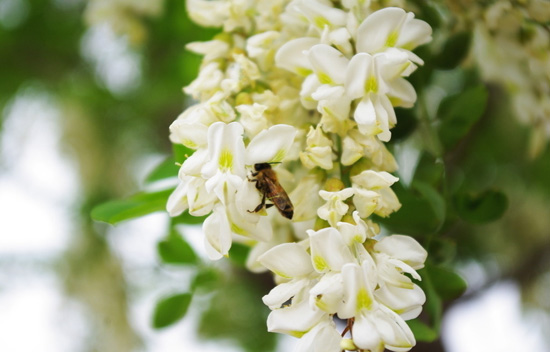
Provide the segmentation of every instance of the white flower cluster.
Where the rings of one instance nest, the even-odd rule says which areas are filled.
[[[501,84],[510,96],[512,109],[521,122],[532,127],[532,133],[530,151],[532,157],[539,155],[544,149],[550,140],[550,100],[546,98],[550,93],[550,33],[547,25],[550,20],[550,2],[542,0],[526,0],[519,6],[512,2],[504,0],[492,3],[486,8],[477,9],[474,13],[479,13],[484,21],[476,21],[475,32],[474,57],[484,78]]]
[[[411,50],[431,40],[431,27],[399,7],[384,7],[381,1],[347,0],[336,1],[322,0],[187,0],[189,16],[200,25],[224,28],[212,41],[188,44],[188,49],[204,56],[199,75],[184,91],[199,102],[184,111],[170,127],[172,142],[181,144],[196,151],[181,165],[179,185],[168,201],[167,208],[173,217],[186,211],[195,216],[208,215],[203,226],[207,253],[213,260],[227,256],[233,240],[252,246],[247,265],[253,272],[274,271],[278,285],[263,300],[272,310],[267,322],[269,330],[301,337],[297,351],[383,350],[406,351],[415,345],[415,338],[405,321],[417,317],[425,300],[424,292],[410,279],[421,280],[416,270],[423,267],[427,253],[414,239],[399,234],[380,238],[378,225],[368,218],[373,214],[386,217],[402,206],[391,187],[398,179],[390,174],[397,169],[396,161],[383,144],[391,139],[391,128],[397,123],[394,107],[411,107],[416,100],[415,90],[405,78],[424,62]],[[339,334],[334,321],[336,317],[347,320],[348,326]],[[280,210],[265,210],[271,204]]]
[[[143,18],[148,17],[157,17],[163,11],[164,0],[90,0],[86,2],[86,7],[84,13],[84,18],[88,25],[93,25],[108,24],[113,31],[121,35],[126,35],[130,43],[135,44],[139,44],[143,42],[146,36],[146,29],[143,23]]]

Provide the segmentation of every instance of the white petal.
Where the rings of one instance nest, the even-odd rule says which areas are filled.
[[[357,175],[352,177],[352,182],[357,185],[370,190],[375,190],[389,187],[399,180],[398,178],[392,175],[385,171],[379,172],[372,170],[366,170]]]
[[[318,309],[312,309],[309,305],[307,299],[300,302],[294,303],[290,307],[273,310],[268,316],[267,323],[268,331],[273,332],[285,333],[297,335],[308,331],[320,321],[326,313]]]
[[[399,78],[390,83],[390,87],[389,85],[390,90],[388,94],[394,106],[407,107],[412,107],[416,101],[417,97],[416,92],[413,86],[409,82],[401,78]]]
[[[372,97],[376,96],[373,94],[367,94],[361,101],[357,106],[354,115],[354,119],[357,123],[361,133],[368,136],[373,136],[379,134],[382,130],[379,125],[378,120],[377,111]]]
[[[208,162],[208,151],[205,147],[197,150],[184,161],[180,170],[180,175],[184,175],[199,176],[201,175],[201,171],[204,164]]]
[[[187,12],[190,18],[196,23],[205,27],[219,27],[223,25],[223,21],[228,17],[230,4],[229,2],[221,1],[193,0],[188,0],[186,3]]]
[[[408,320],[416,318],[420,314],[422,305],[425,303],[426,297],[422,289],[418,285],[414,285],[412,289],[402,288],[389,285],[384,285],[375,291],[375,296],[378,301],[397,313],[404,319]]]
[[[283,277],[290,278],[299,277],[307,275],[313,271],[310,256],[302,246],[296,243],[284,243],[272,248],[259,257],[258,259],[263,265],[276,274]]]
[[[361,24],[357,30],[356,47],[358,52],[374,53],[383,50],[387,45],[391,36],[398,36],[401,25],[407,18],[407,14],[403,9],[395,7],[389,7],[377,11],[368,16]],[[395,38],[396,43],[398,38]]]
[[[379,334],[377,330],[377,326],[367,317],[368,312],[366,313],[362,313],[355,317],[354,324],[352,328],[353,340],[354,344],[361,349],[367,350],[373,352],[382,352],[384,348],[384,345]]]
[[[208,132],[208,139],[209,161],[202,169],[203,177],[208,178],[212,177],[216,170],[227,171],[231,172],[242,177],[245,177],[244,162],[244,144],[242,139],[243,129],[241,124],[234,122],[227,124],[220,122],[216,122],[209,127]]]
[[[232,237],[229,223],[225,214],[224,207],[220,205],[221,206],[216,207],[214,211],[203,223],[203,230],[205,237],[204,244],[205,242],[205,247],[208,257],[212,260],[218,260],[223,256],[227,256],[232,243]]]
[[[328,273],[323,275],[320,281],[313,287],[309,290],[310,298],[310,304],[315,306],[330,314],[334,314],[340,309],[343,299],[343,286],[342,275],[339,273]]]
[[[339,232],[333,228],[325,228],[315,232],[309,229],[308,233],[310,238],[311,254],[313,265],[316,271],[321,272],[329,270],[336,271],[340,271],[344,264],[354,262],[354,258],[349,249],[344,242]]]
[[[277,163],[283,161],[293,143],[297,131],[294,127],[289,125],[279,124],[271,127],[267,130],[262,131],[251,141],[246,149],[246,165],[253,165],[257,163]]]
[[[338,50],[326,44],[319,44],[314,46],[309,50],[308,55],[312,66],[321,83],[335,85],[344,84],[346,75],[346,71],[349,60]]]
[[[329,319],[323,320],[314,327],[299,340],[293,352],[340,352],[340,342],[341,338],[331,317],[326,317]]]
[[[394,351],[405,351],[413,347],[416,343],[414,335],[407,324],[405,322],[399,315],[382,305],[381,305],[379,310],[376,311],[372,320],[376,322],[376,327],[386,347],[387,348]]]
[[[413,19],[406,22],[401,32],[398,40],[396,44],[397,47],[403,47],[409,50],[412,50],[418,46],[429,42],[432,38],[432,30],[431,26],[427,23],[421,20]]]
[[[377,192],[359,188],[357,188],[353,200],[353,202],[359,214],[362,218],[366,218],[372,214],[377,208],[380,196]]]
[[[366,92],[366,84],[373,76],[376,81],[374,69],[374,62],[373,57],[369,54],[363,53],[359,53],[350,60],[346,73],[345,85],[347,94],[352,100],[364,96]]]
[[[188,207],[187,196],[188,188],[188,184],[189,180],[185,180],[180,182],[174,191],[170,195],[167,201],[166,208],[170,216],[177,216],[184,212]]]
[[[194,177],[189,184],[188,198],[189,208],[189,213],[194,216],[202,216],[206,215],[211,212],[217,200],[216,194],[213,192],[209,193],[206,188],[205,181],[203,178]]]
[[[207,143],[207,133],[208,127],[200,123],[189,123],[184,120],[180,119],[176,119],[170,126],[170,130],[173,140],[176,139],[178,143],[182,144],[187,147],[192,149],[196,149],[200,147],[205,147]]]
[[[401,260],[417,270],[422,268],[427,257],[427,252],[413,237],[402,235],[391,235],[383,238],[375,244],[374,249],[377,251],[385,253],[394,258]]]
[[[313,46],[319,43],[319,39],[311,37],[303,37],[289,41],[280,47],[276,54],[275,59],[276,65],[281,68],[306,76],[313,71],[309,59],[303,52],[308,50]]]
[[[287,303],[291,298],[297,295],[301,291],[309,285],[309,279],[295,279],[286,283],[282,283],[276,286],[266,295],[262,299],[264,304],[268,306],[271,309],[277,309],[281,308],[283,304]]]

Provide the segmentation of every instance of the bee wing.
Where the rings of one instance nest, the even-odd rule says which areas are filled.
[[[269,191],[266,195],[269,200],[273,202],[282,215],[292,220],[293,212],[293,206],[289,197],[283,187],[277,181],[270,178],[265,178],[265,186]]]

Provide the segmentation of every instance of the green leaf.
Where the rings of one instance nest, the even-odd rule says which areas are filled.
[[[158,211],[165,211],[167,199],[174,189],[165,190],[151,193],[139,193],[127,199],[109,201],[93,208],[91,212],[91,216],[94,220],[115,224],[120,222],[126,220],[146,215]]]
[[[267,332],[266,320],[270,310],[262,302],[261,298],[266,292],[266,285],[272,285],[272,280],[270,276],[253,274],[244,270],[235,268],[224,271],[217,290],[213,293],[211,301],[204,308],[198,324],[198,334],[201,339],[215,339],[226,343],[229,341],[234,345],[240,346],[242,351],[251,352],[265,352],[274,351],[277,340],[275,334]]]
[[[418,282],[418,285],[422,288],[426,295],[426,302],[424,305],[424,311],[427,313],[431,320],[430,324],[431,328],[438,334],[440,329],[441,322],[443,309],[442,305],[442,301],[438,293],[434,284],[431,279],[430,273],[427,268],[430,264],[426,262],[426,267],[418,271],[422,278],[422,281]]]
[[[461,296],[467,290],[467,283],[462,277],[452,270],[441,266],[428,265],[427,268],[431,282],[437,293],[440,298],[446,301],[455,299]]]
[[[441,51],[438,55],[434,57],[434,63],[437,68],[448,70],[455,68],[465,59],[469,51],[472,37],[472,32],[458,32],[449,37],[446,42],[445,42]]]
[[[402,205],[400,209],[386,218],[384,218],[373,215],[373,220],[382,224],[391,232],[400,233],[405,233],[416,236],[425,236],[434,232],[440,228],[445,213],[444,204],[442,209],[441,197],[433,187],[414,181],[410,188],[405,187],[401,182],[397,182],[392,187]],[[422,192],[418,189],[418,184],[422,184],[420,188]]]
[[[432,342],[438,338],[438,333],[430,327],[418,319],[406,321],[409,326],[414,334],[417,341],[428,342]]]
[[[191,283],[191,288],[194,293],[196,291],[201,292],[209,292],[213,290],[219,286],[220,275],[219,271],[212,267],[204,267],[196,273]]]
[[[499,219],[505,212],[508,206],[508,200],[505,194],[501,192],[493,190],[487,190],[479,194],[467,193],[458,194],[453,197],[455,207],[459,216],[466,221],[473,224],[480,224],[490,222]]]
[[[173,324],[183,318],[186,314],[191,301],[192,295],[191,293],[182,293],[164,298],[157,302],[154,312],[152,326],[157,329],[163,328]]]
[[[456,243],[453,239],[438,237],[436,237],[431,240],[429,253],[432,263],[448,263],[453,261],[456,255],[457,250],[456,247]]]
[[[197,257],[191,246],[190,246],[176,230],[172,230],[168,237],[158,243],[157,248],[160,257],[164,263],[171,264],[197,264]]]
[[[190,156],[195,152],[191,149],[184,146],[180,144],[173,144],[173,151],[175,162],[181,164]]]
[[[446,150],[450,150],[453,147],[469,132],[471,128],[483,114],[487,105],[488,95],[487,89],[482,84],[468,89],[458,94],[447,97],[441,102],[438,112],[438,117],[441,123],[438,130],[440,139]]]
[[[433,187],[427,183],[420,181],[413,181],[413,187],[419,191],[425,200],[429,203],[438,224],[438,227],[442,225],[445,219],[446,210],[446,206],[445,201],[441,194]]]
[[[445,174],[445,167],[443,163],[440,159],[436,159],[433,155],[427,152],[423,152],[421,156],[416,167],[414,176],[413,180],[423,182],[431,185],[435,187],[439,186]]]
[[[239,243],[233,242],[229,252],[229,259],[240,266],[244,267],[250,251],[250,247]]]
[[[179,168],[176,164],[174,158],[170,157],[162,162],[153,169],[147,176],[144,183],[149,184],[161,180],[173,177],[177,177]]]

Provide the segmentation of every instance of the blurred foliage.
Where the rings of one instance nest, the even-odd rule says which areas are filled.
[[[62,112],[63,141],[80,174],[82,192],[75,207],[75,215],[80,222],[69,249],[59,265],[67,292],[85,304],[100,323],[110,319],[113,329],[98,329],[94,338],[103,344],[86,346],[83,350],[119,351],[130,350],[140,343],[126,317],[128,292],[119,260],[113,255],[105,238],[110,228],[92,224],[88,216],[113,224],[163,209],[171,189],[162,191],[148,187],[177,175],[177,166],[192,152],[179,147],[172,151],[168,138],[168,126],[188,103],[180,90],[196,76],[200,58],[183,51],[186,42],[210,39],[217,30],[206,30],[191,23],[185,13],[184,1],[166,1],[162,15],[141,19],[148,35],[125,49],[139,57],[140,83],[123,92],[111,91],[98,73],[99,68],[83,54],[83,39],[92,31],[82,23],[85,3],[42,0],[20,0],[25,9],[19,22],[11,26],[0,25],[0,108],[4,109],[25,87],[38,86],[52,96]],[[526,158],[529,132],[513,118],[506,96],[501,88],[483,81],[468,59],[473,33],[453,28],[453,14],[439,2],[415,0],[419,16],[441,32],[432,45],[419,48],[416,53],[426,61],[410,78],[418,92],[419,100],[415,109],[397,109],[398,123],[391,144],[412,143],[421,153],[411,182],[395,184],[394,189],[402,204],[401,210],[390,217],[376,219],[389,231],[414,235],[430,253],[421,284],[428,298],[423,315],[410,323],[419,340],[436,343],[442,318],[448,308],[466,289],[465,281],[457,272],[457,264],[497,262],[498,270],[492,271],[486,286],[503,279],[518,281],[531,305],[550,310],[549,305],[533,293],[548,274],[550,251],[548,210],[550,206],[550,149],[534,160]],[[198,335],[207,339],[231,339],[247,351],[269,351],[275,349],[276,337],[266,332],[265,321],[268,311],[260,299],[273,285],[269,277],[247,273],[242,270],[248,251],[246,246],[234,244],[230,257],[237,266],[232,269],[220,269],[202,263],[176,225],[202,223],[203,219],[184,214],[172,220],[157,248],[163,266],[193,268],[190,292],[167,293],[159,301],[152,319],[156,328],[168,326],[184,318],[191,300],[207,303],[201,313]],[[146,155],[162,154],[165,159],[141,181],[134,171]],[[425,349],[437,352],[439,344]],[[4,124],[5,112],[0,121],[0,132]],[[142,181],[146,190],[138,193]],[[483,287],[469,294],[468,298],[478,293]]]

